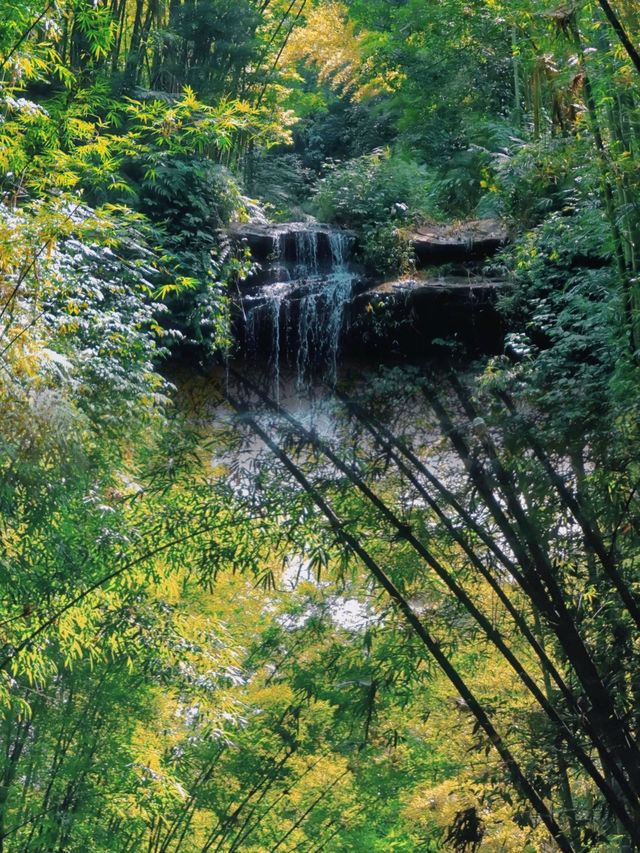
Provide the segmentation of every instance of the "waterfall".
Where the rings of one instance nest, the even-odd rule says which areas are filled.
[[[318,231],[298,231],[295,236],[296,270],[302,278],[318,274]]]
[[[298,340],[297,365],[298,381],[304,384],[310,378],[314,368],[320,363],[324,378],[333,385],[337,377],[337,360],[341,334],[344,324],[345,310],[351,297],[355,277],[348,267],[346,261],[347,240],[343,232],[333,231],[328,233],[331,265],[328,273],[321,281],[319,287],[311,287],[306,295],[302,298],[298,318]],[[313,244],[313,252],[312,256],[317,268],[317,239]]]
[[[298,386],[305,386],[317,378],[334,384],[337,378],[338,358],[341,336],[345,326],[346,310],[353,293],[356,275],[349,265],[350,236],[344,232],[320,227],[298,227],[294,230],[284,227],[273,234],[273,251],[263,275],[275,280],[261,286],[245,298],[245,352],[253,361],[268,365],[272,389],[277,395],[280,383],[281,363],[293,368]]]

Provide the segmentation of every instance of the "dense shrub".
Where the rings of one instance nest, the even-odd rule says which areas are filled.
[[[414,162],[390,156],[388,152],[376,152],[344,163],[330,164],[325,175],[317,184],[314,199],[315,208],[322,219],[351,227],[359,227],[375,222],[382,222],[395,219],[399,222],[405,222],[424,211],[427,201],[427,178],[425,170]]]
[[[247,179],[247,190],[265,203],[268,210],[270,218],[277,221],[295,220],[300,218],[302,210],[308,198],[313,180],[313,173],[305,167],[301,157],[294,153],[263,153],[252,160],[250,174]]]
[[[593,174],[590,151],[574,139],[559,138],[542,143],[531,142],[515,144],[510,150],[494,157],[491,169],[491,198],[496,212],[519,228],[530,228],[540,223],[554,211],[560,211],[579,203],[581,198],[598,198],[597,175]]]
[[[185,249],[193,244],[193,240],[202,245],[212,245],[215,241],[215,231],[228,223],[243,206],[242,198],[237,182],[226,169],[203,157],[169,154],[162,152],[143,165],[144,173],[138,190],[140,210],[153,222],[163,224],[173,239],[177,249]]]
[[[621,312],[602,213],[598,206],[589,206],[577,211],[551,214],[538,226],[523,235],[509,251],[510,259],[515,271],[515,287],[502,298],[502,307],[508,318],[510,331],[507,337],[507,351],[519,361],[521,378],[534,395],[538,406],[553,418],[549,423],[562,442],[571,442],[572,436],[598,430],[602,415],[610,406],[611,382],[622,347],[617,318]]]
[[[169,322],[186,341],[209,347],[225,347],[229,342],[226,284],[235,264],[228,254],[218,232],[234,218],[245,215],[244,201],[237,182],[228,170],[203,157],[162,153],[145,163],[138,190],[139,208],[156,227],[156,235],[166,257],[169,279],[162,291],[169,308]]]
[[[454,152],[446,162],[435,170],[431,179],[429,189],[429,203],[430,209],[437,212],[439,216],[448,219],[472,218],[478,215],[493,215],[494,211],[490,206],[487,210],[487,201],[492,200],[488,190],[489,185],[486,179],[489,158],[483,149],[466,149]]]
[[[378,152],[343,163],[330,165],[324,177],[318,182],[314,197],[314,209],[322,220],[354,228],[361,233],[361,252],[364,262],[382,272],[396,270],[406,266],[410,258],[401,230],[427,214],[427,176],[425,170],[414,162],[390,156],[388,152]]]

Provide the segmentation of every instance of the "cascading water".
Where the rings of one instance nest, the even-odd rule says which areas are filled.
[[[263,285],[245,298],[245,342],[248,355],[255,360],[268,363],[274,390],[279,388],[281,363],[290,364],[295,370],[298,385],[305,386],[314,378],[320,377],[332,384],[336,381],[339,346],[345,324],[346,310],[352,296],[357,275],[348,265],[351,236],[343,231],[301,226],[292,232],[290,228],[273,234],[273,249],[269,266],[262,272],[276,280]]]

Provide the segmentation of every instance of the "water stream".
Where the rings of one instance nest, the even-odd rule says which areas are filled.
[[[352,297],[357,276],[349,264],[351,237],[341,230],[302,228],[293,232],[289,231],[275,232],[273,236],[273,252],[263,273],[267,282],[245,297],[245,351],[254,360],[267,361],[272,389],[275,393],[279,391],[281,363],[294,369],[298,387],[307,387],[315,378],[334,384],[336,380],[341,337],[347,321],[347,308]]]

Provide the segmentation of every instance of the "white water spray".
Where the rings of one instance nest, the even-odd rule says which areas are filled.
[[[353,293],[356,275],[348,266],[350,236],[343,231],[302,227],[293,234],[282,232],[274,233],[271,270],[279,280],[263,286],[247,301],[245,335],[248,354],[253,360],[267,360],[274,394],[279,392],[281,362],[295,366],[297,386],[305,386],[319,377],[331,384],[336,382],[339,348],[346,317],[346,310]]]

